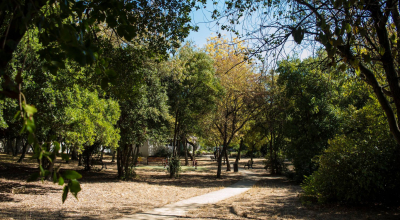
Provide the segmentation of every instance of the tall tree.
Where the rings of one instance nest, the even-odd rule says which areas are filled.
[[[343,61],[340,67],[343,70],[349,69],[361,77],[365,82],[371,86],[385,114],[392,134],[397,143],[400,144],[400,131],[399,124],[400,104],[399,63],[400,59],[398,55],[399,47],[397,42],[400,35],[400,24],[399,1],[391,0],[384,1],[378,0],[365,0],[361,1],[347,0],[324,0],[318,1],[296,0],[276,1],[226,1],[226,9],[216,10],[214,14],[215,19],[227,18],[227,23],[221,28],[232,30],[239,34],[234,24],[238,21],[243,24],[252,24],[242,35],[251,39],[256,39],[253,55],[263,53],[277,58],[278,53],[284,51],[285,46],[293,40],[300,45],[322,47],[328,52],[327,62],[336,67],[338,61]]]
[[[187,44],[180,49],[178,55],[174,57],[171,61],[167,63],[170,73],[166,79],[168,86],[169,105],[171,106],[170,113],[174,118],[174,124],[173,131],[174,137],[173,141],[174,151],[174,155],[177,155],[177,143],[179,138],[181,143],[185,143],[189,135],[194,135],[199,134],[199,127],[202,121],[215,109],[215,105],[217,98],[221,96],[222,89],[218,80],[216,77],[212,58],[205,53],[194,49],[193,45]]]
[[[301,181],[305,175],[309,175],[318,168],[312,160],[315,155],[320,154],[328,145],[328,140],[333,137],[336,132],[338,121],[334,113],[331,98],[335,92],[334,84],[328,80],[327,75],[322,71],[309,64],[314,61],[311,59],[302,62],[300,66],[300,60],[282,61],[279,65],[277,72],[279,74],[278,85],[283,88],[282,95],[287,99],[288,104],[285,108],[285,121],[283,129],[285,136],[288,140],[286,148],[288,157],[292,159],[296,174],[296,180]]]
[[[243,62],[246,58],[242,51],[244,48],[237,40],[230,44],[227,40],[214,37],[210,39],[205,49],[215,61],[215,67],[217,75],[221,83],[225,90],[225,95],[217,104],[217,108],[211,125],[216,127],[218,131],[220,140],[222,144],[222,152],[218,158],[218,165],[217,178],[221,177],[221,164],[223,155],[227,159],[227,149],[233,139],[246,123],[254,117],[260,110],[260,105],[254,100],[258,97],[262,96],[263,91],[258,82],[258,77],[255,73],[250,63]],[[227,160],[227,171],[230,171],[230,167],[229,160]]]

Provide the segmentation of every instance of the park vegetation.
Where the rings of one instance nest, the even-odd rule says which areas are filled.
[[[115,153],[119,179],[129,180],[135,177],[134,168],[138,161],[139,149],[148,140],[163,144],[172,142],[170,177],[179,177],[180,165],[179,157],[184,155],[186,167],[195,157],[195,152],[189,153],[188,144],[197,149],[199,141],[202,145],[210,146],[217,156],[217,177],[221,178],[222,162],[225,157],[227,171],[231,170],[229,159],[230,151],[236,151],[236,166],[242,155],[249,156],[251,162],[256,155],[265,157],[265,169],[272,174],[284,174],[301,185],[304,191],[303,202],[377,203],[400,202],[400,160],[400,118],[399,50],[397,42],[400,31],[399,1],[354,1],[350,0],[292,1],[226,1],[223,9],[214,11],[213,17],[221,25],[221,29],[235,32],[241,38],[210,37],[205,48],[197,48],[191,43],[181,44],[191,30],[189,12],[196,7],[193,1],[51,1],[3,1],[0,5],[0,77],[2,98],[0,102],[0,139],[5,152],[15,155],[22,153],[18,161],[22,162],[28,150],[32,149],[40,167],[28,180],[47,179],[64,186],[62,198],[64,202],[69,192],[76,196],[81,189],[78,180],[82,176],[74,171],[60,171],[56,159],[80,161],[87,171],[91,170],[91,159],[96,154],[102,154],[106,148]],[[281,56],[291,39],[298,45],[316,49],[314,55],[301,60],[297,54]],[[246,27],[239,32],[237,28],[240,22]],[[288,164],[293,165],[293,169],[287,169]],[[253,30],[243,33],[250,26]]]

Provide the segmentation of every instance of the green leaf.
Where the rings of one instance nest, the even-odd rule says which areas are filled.
[[[57,181],[57,174],[54,170],[53,172],[53,183],[56,183]]]
[[[34,143],[34,138],[33,133],[29,133],[28,136],[28,143],[30,144]]]
[[[95,67],[95,73],[97,74],[101,74],[101,69],[97,67],[96,69]]]
[[[382,57],[385,53],[385,48],[381,47],[379,49],[379,53]]]
[[[64,183],[64,179],[60,176],[58,180],[58,184],[61,185],[65,184]]]
[[[68,184],[70,191],[75,197],[76,199],[77,197],[78,192],[82,191],[81,190],[80,184],[77,180],[73,179],[68,183]]]
[[[62,199],[62,203],[64,203],[67,198],[68,193],[69,189],[68,185],[67,187],[66,185],[63,190]]]
[[[26,119],[26,129],[29,131],[27,132],[33,133],[35,129],[35,124],[33,119],[28,119],[30,118]]]
[[[41,173],[35,173],[31,175],[27,180],[27,182],[31,182],[35,181],[39,178],[40,174]]]
[[[82,178],[81,174],[80,174],[77,172],[73,170],[67,170],[65,171],[64,171],[62,175],[65,179],[70,179],[68,180],[74,179],[78,179]]]
[[[21,111],[17,111],[17,112],[14,117],[15,121],[17,118],[18,117],[21,115]]]
[[[39,165],[40,172],[40,176],[44,176],[45,172],[45,171],[42,166],[43,165]]]
[[[53,144],[54,146],[53,151],[54,153],[58,153],[60,149],[60,143],[56,141],[54,141]]]
[[[37,109],[34,107],[30,105],[27,104],[23,106],[24,110],[29,114],[32,115],[37,112]]]
[[[301,44],[302,41],[304,37],[304,29],[303,31],[301,27],[297,28],[299,29],[295,29],[292,31],[292,35],[294,40],[297,44]]]

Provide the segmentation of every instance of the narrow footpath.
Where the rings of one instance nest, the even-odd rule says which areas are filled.
[[[169,204],[162,207],[153,209],[146,212],[133,214],[134,215],[128,215],[121,219],[125,220],[130,219],[146,220],[167,219],[175,219],[181,217],[185,217],[186,213],[191,210],[196,209],[203,205],[209,204],[213,204],[226,199],[240,194],[250,189],[260,178],[253,174],[251,171],[247,170],[239,169],[242,174],[244,178],[236,183],[230,186],[223,189],[187,199],[174,203]]]

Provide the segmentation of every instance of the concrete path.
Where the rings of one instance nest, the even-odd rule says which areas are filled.
[[[252,172],[248,170],[244,170],[240,169],[240,171],[244,177],[243,179],[232,185],[223,189],[202,195],[194,197],[174,203],[166,205],[162,207],[153,209],[143,213],[139,213],[132,215],[128,215],[121,219],[126,219],[151,220],[162,219],[175,219],[179,217],[184,217],[186,213],[190,210],[196,209],[201,206],[207,204],[212,204],[228,198],[234,196],[238,195],[250,189],[259,179],[258,177],[252,175]]]

